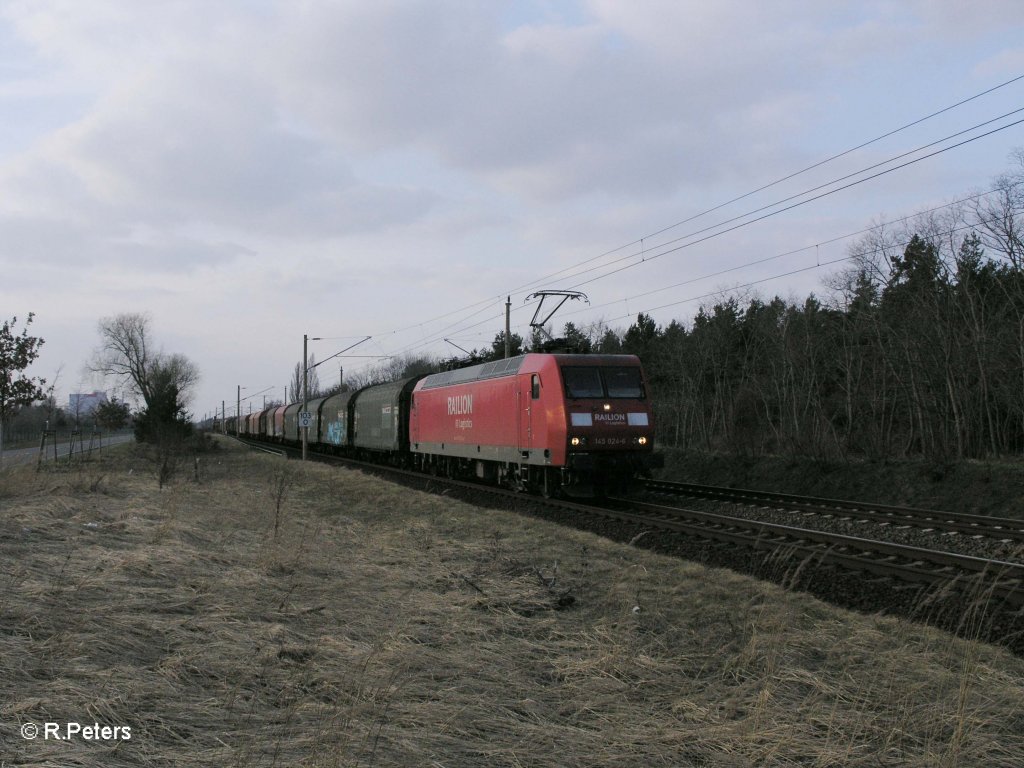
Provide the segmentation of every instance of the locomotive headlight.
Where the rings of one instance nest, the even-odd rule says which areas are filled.
[[[573,447],[577,447],[586,444],[586,437],[581,437],[575,436],[570,439],[570,443]]]
[[[612,407],[611,404],[606,403],[604,404],[603,405],[603,410],[607,412],[610,411]]]
[[[637,443],[642,446],[646,445],[648,441],[646,436],[641,436],[637,439]]]

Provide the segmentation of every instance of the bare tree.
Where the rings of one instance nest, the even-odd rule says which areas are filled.
[[[289,402],[294,403],[303,401],[303,371],[301,361],[295,365],[288,389]],[[309,399],[315,399],[321,395],[321,388],[314,354],[308,357],[306,374]]]
[[[116,378],[130,392],[140,397],[148,408],[152,405],[160,387],[165,386],[168,379],[178,387],[180,396],[187,398],[189,390],[200,379],[197,367],[183,355],[178,354],[168,355],[154,348],[150,327],[151,320],[148,315],[136,313],[125,313],[101,319],[98,327],[101,343],[88,367],[92,372]]]
[[[1024,149],[1016,149],[1012,155],[1018,167],[997,177],[993,194],[980,197],[974,202],[972,209],[983,246],[998,257],[1005,259],[1015,271],[1024,268]]]
[[[102,345],[95,351],[92,362],[88,366],[92,372],[115,378],[130,391],[139,396],[148,404],[152,394],[149,378],[155,352],[150,349],[149,316],[141,314],[129,313],[101,319],[98,327]]]
[[[378,365],[352,373],[346,377],[344,384],[351,389],[358,389],[362,387],[406,378],[420,374],[437,372],[442,369],[440,361],[430,357],[409,354],[390,358]]]
[[[190,398],[191,390],[199,378],[198,367],[182,354],[167,354],[155,347],[151,336],[149,315],[134,313],[125,313],[101,320],[98,326],[101,342],[89,366],[93,372],[118,379],[128,391],[142,399],[148,420],[143,422],[154,426],[172,424],[187,425],[185,405]]]

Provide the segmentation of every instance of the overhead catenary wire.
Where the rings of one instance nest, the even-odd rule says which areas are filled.
[[[818,257],[815,264],[742,284],[712,291],[693,297],[639,310],[642,313],[648,313],[737,290],[773,280],[859,258],[881,253],[883,248],[873,248],[855,252],[823,262]],[[947,236],[969,230],[973,230],[978,222],[971,222],[934,234],[938,236]],[[622,299],[601,306],[609,306],[650,295],[660,291],[652,291]],[[677,287],[723,274],[736,269],[728,269],[692,280],[672,287]],[[886,244],[886,247],[906,247],[912,240],[905,240]],[[607,323],[633,318],[632,313],[607,319]],[[817,244],[783,254],[789,255],[813,248],[817,248]],[[879,229],[892,223],[888,222],[871,229]],[[753,263],[759,263],[778,257],[770,257]],[[987,223],[997,220],[993,218],[980,222]],[[565,313],[571,315],[580,313],[577,311]]]
[[[895,220],[798,248],[688,280],[678,284],[629,296],[610,302],[567,312],[568,317],[620,303],[627,303],[672,288],[676,288],[770,261],[855,237],[906,221],[919,215],[925,215],[994,193],[999,190],[991,190],[954,201],[917,214],[911,214]],[[706,292],[696,296],[656,306],[643,308],[635,311],[642,313],[648,313],[706,298],[719,295],[731,290],[737,290],[777,279],[818,269],[878,252],[876,248],[825,261],[817,260],[814,265],[789,271],[743,284]],[[977,222],[958,226],[935,234],[945,236],[973,228]],[[631,319],[635,312],[611,318],[606,318],[605,323]],[[488,321],[482,321],[463,328],[462,332],[468,331]],[[516,326],[517,330],[525,330],[526,324]],[[898,247],[907,242],[893,244]]]
[[[652,255],[650,251],[635,253],[602,266],[606,267],[625,260],[642,256],[641,261],[574,285],[574,288],[594,282],[605,277],[639,265],[686,247],[696,244],[809,203],[922,161],[1009,128],[1024,123],[1022,119],[877,173],[787,206],[732,227],[727,228],[676,248],[666,250]],[[1010,112],[896,156],[775,202],[660,244],[659,248],[709,232],[771,209],[810,194],[827,188],[923,150],[1011,115],[1024,111],[1023,107]],[[577,277],[599,269],[595,267],[570,276]]]
[[[816,260],[815,264],[790,270],[725,288],[709,291],[682,299],[638,310],[642,315],[700,300],[719,296],[798,274],[805,273],[870,255],[875,255],[881,252],[882,248],[874,248],[852,253],[826,261]],[[968,223],[936,234],[946,236],[974,228],[974,223]],[[635,315],[631,313],[607,319],[606,323],[632,319]],[[887,245],[891,247],[904,247],[911,241],[907,240]],[[568,315],[579,314],[583,309],[567,313]],[[636,300],[636,295],[619,301]]]
[[[1002,89],[1024,79],[1024,73],[1009,79],[881,134],[798,170],[784,175],[763,185],[621,245],[562,269],[542,276],[509,290],[504,290],[499,294],[403,327],[373,335],[379,336],[396,335],[417,326],[422,326],[473,309],[492,304],[507,294],[518,294],[549,280],[556,278],[580,266],[602,259],[619,251],[695,220],[785,182],[793,179],[909,129]]]
[[[647,251],[643,262],[635,262],[582,282],[573,284],[571,288],[576,289],[643,264],[649,263],[663,256],[686,249],[826,197],[950,151],[1024,123],[1024,118],[1015,121],[894,166],[790,204],[775,210],[767,210],[779,204],[801,196],[807,192],[792,196],[783,201],[756,209],[753,213],[768,211],[754,218],[740,221],[751,213],[745,214],[658,246],[663,249],[655,253]],[[400,354],[423,348],[452,333],[457,333],[466,328],[475,328],[479,323],[468,326],[460,325],[465,319],[436,331],[434,336],[424,341],[403,348],[392,354]],[[856,173],[847,175],[833,182],[808,190],[814,192],[858,175],[863,172],[880,166],[876,164]],[[992,122],[989,120],[923,147],[928,147]],[[705,236],[668,248],[663,247],[700,234]],[[733,225],[713,232],[708,231],[726,224]],[[473,313],[471,317],[486,311],[486,307]],[[902,158],[923,148],[919,149],[895,157]],[[1012,115],[1024,110],[1022,108],[1006,114]],[[584,274],[594,269],[578,273]]]
[[[1024,79],[1024,75],[1019,75],[992,87],[876,137],[770,182],[743,194],[699,212],[665,227],[600,254],[517,287],[512,292],[527,290],[541,282],[558,277],[576,268],[600,259],[659,235],[752,196],[832,162],[947,112]],[[1006,116],[1006,115],[981,123],[965,131],[971,130]],[[941,141],[960,134],[954,134]]]
[[[902,223],[921,216],[926,216],[968,202],[975,201],[999,191],[989,190],[980,193],[957,199],[948,203],[891,220],[853,232],[823,240],[804,246],[733,266],[711,273],[623,298],[566,313],[572,315],[645,297],[730,273],[808,251],[812,249],[816,250],[816,257],[820,262],[820,254],[817,253],[822,247],[863,235]],[[963,228],[958,228],[941,234],[951,234]]]
[[[682,250],[818,200],[915,164],[1024,123],[1024,118],[1015,121],[870,175],[830,189],[834,185],[941,143],[1022,111],[1022,107],[939,139],[860,170],[716,224],[695,231],[657,246],[663,250],[654,253],[645,250],[643,259],[582,282],[573,284],[571,288],[576,289],[604,278],[652,261],[662,256]],[[600,267],[592,267],[570,276],[576,277],[637,257],[635,253]],[[430,342],[435,342],[468,318],[464,318],[437,331]],[[664,246],[704,234],[704,236],[667,250]],[[468,317],[475,316],[491,307],[485,306]],[[797,199],[815,192],[820,192],[802,200]],[[518,289],[512,289],[512,296],[522,292]],[[769,210],[788,202],[791,203],[775,210]],[[420,343],[411,348],[422,348],[426,344]],[[487,301],[493,307],[494,299]],[[763,215],[747,218],[758,213]]]
[[[840,152],[693,215],[596,256],[502,292],[499,296],[486,298],[463,307],[445,312],[413,325],[374,335],[374,342],[386,357],[409,353],[437,343],[446,335],[472,329],[490,322],[490,318],[466,326],[466,322],[475,317],[495,310],[505,294],[518,295],[547,280],[570,272],[569,277],[579,277],[637,257],[636,253],[605,263],[574,272],[579,267],[589,265],[632,245],[642,244],[640,261],[596,276],[571,286],[576,289],[625,270],[706,241],[903,168],[1020,124],[1023,120],[1019,120],[832,189],[826,188],[914,154],[1019,112],[1024,108],[1011,111],[925,145],[767,205],[652,247],[647,240],[792,179],[966,104],[1023,79],[1024,75],[1020,75]],[[423,327],[458,315],[462,316],[434,331],[422,334],[419,343],[398,346],[388,355],[380,342],[384,337],[393,337],[413,327]],[[707,236],[670,248],[665,246],[709,232]],[[820,190],[827,190],[803,200],[797,199]],[[795,200],[792,204],[773,211],[769,210]],[[741,221],[762,212],[766,214]],[[743,266],[724,271],[735,271]]]
[[[784,176],[748,192],[700,212],[645,236],[641,240],[651,238],[732,204],[785,182],[878,142],[977,99],[994,92],[1024,78],[1022,74],[974,95],[899,127],[844,151],[840,152],[797,171]],[[638,242],[637,241],[619,247],[627,247]]]

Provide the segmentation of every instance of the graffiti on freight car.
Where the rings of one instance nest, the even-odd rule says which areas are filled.
[[[328,424],[326,434],[326,441],[331,444],[336,445],[343,445],[345,441],[345,425],[340,422],[332,422]]]

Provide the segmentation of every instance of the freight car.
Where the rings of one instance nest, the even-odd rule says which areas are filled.
[[[628,355],[567,355],[534,353],[431,375],[413,377],[310,401],[306,408],[314,417],[306,439],[315,449],[365,458],[451,477],[474,478],[520,490],[554,494],[589,495],[620,488],[662,463],[660,455],[654,452],[654,422],[644,374],[638,358]],[[302,439],[296,420],[301,404],[290,404],[255,414],[251,423],[264,439],[295,444]]]
[[[358,456],[382,458],[395,465],[408,465],[410,457],[409,418],[412,389],[422,377],[418,376],[364,388],[354,399],[353,416],[352,445]]]
[[[349,406],[354,405],[354,399],[361,390],[356,390],[333,395],[325,399],[321,405],[317,419],[320,426],[319,438],[314,444],[321,448],[333,453],[343,453],[351,448],[351,425],[354,419]]]

